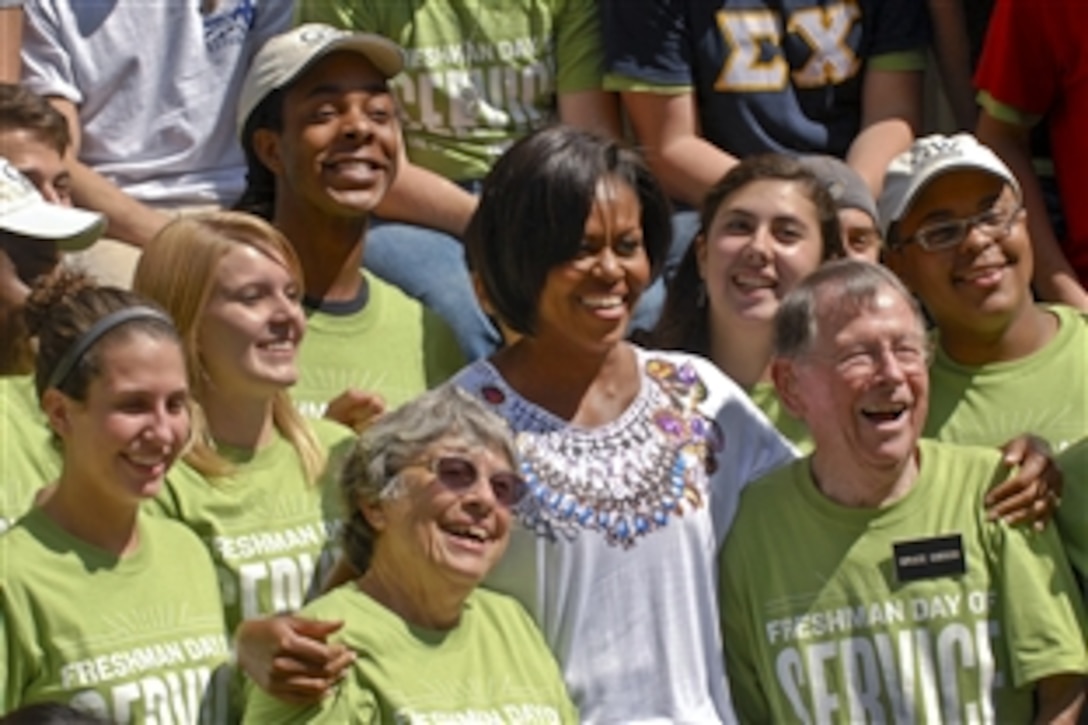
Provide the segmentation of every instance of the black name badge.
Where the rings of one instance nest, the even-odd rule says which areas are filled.
[[[899,582],[907,582],[935,578],[959,576],[966,572],[966,563],[961,534],[943,536],[892,543],[896,577]]]

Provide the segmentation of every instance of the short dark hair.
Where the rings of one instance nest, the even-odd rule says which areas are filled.
[[[0,131],[24,130],[33,134],[38,140],[54,149],[60,156],[64,156],[71,143],[71,137],[66,118],[44,98],[18,85],[0,82]]]
[[[699,234],[706,235],[719,209],[725,201],[741,189],[754,182],[768,180],[798,183],[816,208],[823,248],[821,257],[824,261],[843,255],[841,232],[836,203],[828,190],[818,177],[795,157],[773,153],[748,157],[732,168],[709,190],[701,205]],[[680,349],[705,355],[709,354],[709,314],[700,308],[703,284],[699,274],[695,245],[691,244],[668,285],[666,300],[659,321],[646,340],[649,345],[665,349]]]
[[[241,196],[232,206],[231,210],[247,212],[271,222],[275,213],[276,193],[276,176],[260,159],[253,146],[254,133],[260,129],[266,129],[280,135],[284,130],[284,108],[287,94],[302,76],[302,71],[284,85],[273,89],[255,106],[243,123],[240,139],[246,162],[246,186]],[[315,60],[314,65],[328,56],[324,55]]]
[[[601,180],[611,176],[632,187],[640,203],[644,244],[654,277],[660,272],[671,241],[671,210],[669,201],[639,155],[615,141],[566,126],[550,126],[519,140],[499,159],[485,179],[479,206],[472,218],[465,236],[470,267],[477,272],[498,317],[520,334],[534,333],[538,301],[549,270],[576,257],[582,241],[586,222]]]
[[[284,93],[283,89],[277,89],[270,92],[253,110],[245,121],[241,137],[241,143],[246,161],[246,186],[241,196],[232,208],[238,211],[244,211],[269,221],[274,217],[276,178],[272,171],[260,160],[253,147],[253,136],[258,129],[267,129],[281,134],[283,128],[283,113]]]

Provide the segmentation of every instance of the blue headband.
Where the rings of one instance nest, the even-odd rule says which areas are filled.
[[[129,321],[140,319],[159,320],[173,328],[173,323],[170,317],[158,310],[144,305],[138,305],[111,312],[97,321],[72,344],[55,367],[44,389],[59,388],[88,349],[109,331]]]

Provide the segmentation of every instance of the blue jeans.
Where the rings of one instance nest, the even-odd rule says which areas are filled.
[[[650,331],[656,325],[664,306],[668,284],[681,262],[698,230],[699,223],[698,212],[691,210],[682,210],[674,213],[672,217],[672,242],[664,261],[662,272],[656,280],[644,292],[634,312],[630,327],[632,331],[637,330]]]
[[[450,235],[430,228],[395,222],[373,219],[364,246],[364,266],[383,280],[397,287],[443,318],[452,330],[468,362],[488,356],[501,346],[502,340],[497,329],[480,308],[467,269],[462,242]]]
[[[664,275],[667,280],[671,279],[684,257],[699,229],[700,221],[698,211],[684,208],[680,208],[672,214],[672,226],[673,240],[666,259]]]

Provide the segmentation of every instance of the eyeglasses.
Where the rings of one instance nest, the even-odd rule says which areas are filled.
[[[885,370],[891,358],[902,372],[909,375],[920,373],[928,367],[929,353],[929,341],[902,341],[889,345],[872,345],[851,351],[835,361],[836,367],[846,379],[869,379],[881,370]]]
[[[466,492],[480,479],[479,468],[469,459],[454,455],[446,455],[433,458],[428,462],[413,464],[423,466],[428,469],[447,490],[457,493]],[[496,500],[502,505],[508,508],[514,507],[524,495],[527,489],[525,481],[517,474],[511,471],[501,471],[493,474],[487,479]]]
[[[920,228],[911,236],[905,239],[899,246],[904,246],[913,241],[917,242],[924,250],[932,252],[947,250],[956,247],[965,239],[971,228],[977,228],[991,238],[1000,239],[1008,235],[1013,224],[1023,207],[1018,205],[1009,209],[993,208],[974,216],[931,224]]]

